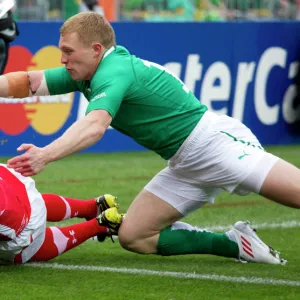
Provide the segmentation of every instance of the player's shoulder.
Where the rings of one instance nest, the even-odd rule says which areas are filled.
[[[115,53],[118,55],[124,56],[131,55],[131,54],[128,49],[123,46],[119,45],[116,45],[115,48]]]
[[[128,50],[124,47],[120,46],[114,46],[106,50],[93,78],[92,81],[101,81],[102,83],[108,81],[113,80],[117,78],[124,77],[129,77],[132,72],[132,68],[131,55]]]
[[[127,66],[130,66],[131,62],[132,56],[128,50],[125,47],[117,45],[107,49],[103,56],[102,60],[100,64],[101,69],[107,68],[110,69],[114,70],[118,69],[122,69]],[[115,67],[111,68],[112,64]]]

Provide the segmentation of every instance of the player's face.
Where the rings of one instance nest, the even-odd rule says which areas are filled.
[[[103,50],[100,44],[92,44],[88,46],[82,43],[79,39],[76,33],[68,33],[60,36],[59,48],[62,50],[61,63],[64,64],[67,70],[70,74],[73,80],[79,81],[82,80],[90,80],[93,76],[97,68],[99,62],[101,58],[101,51]]]

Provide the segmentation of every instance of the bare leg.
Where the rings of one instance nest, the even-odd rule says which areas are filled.
[[[300,170],[294,166],[287,162],[283,160],[279,160],[274,166],[269,173],[264,182],[260,191],[260,195],[261,195],[280,204],[291,207],[296,208],[300,208]]]
[[[166,202],[144,189],[137,197],[131,205],[119,231],[119,239],[122,247],[134,252],[146,254],[157,254],[165,256],[171,255],[190,254],[211,254],[221,256],[238,258],[239,251],[237,243],[229,239],[225,233],[216,233],[200,229],[186,223],[178,222],[182,215],[173,207]]]
[[[136,198],[129,208],[119,231],[119,239],[122,246],[128,250],[140,253],[150,254],[151,253],[156,253],[157,245],[160,231],[169,226],[181,218],[183,217],[176,209],[161,199],[146,190],[142,190]]]

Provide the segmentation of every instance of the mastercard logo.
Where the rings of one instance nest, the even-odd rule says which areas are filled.
[[[64,125],[68,118],[72,108],[75,93],[58,96],[46,96],[38,97],[38,96],[21,99],[9,98],[0,98],[0,130],[9,135],[18,135],[27,130],[30,126],[38,133],[45,135],[50,135],[55,133]],[[4,73],[19,71],[26,71],[47,69],[61,66],[60,60],[61,54],[60,49],[54,46],[47,46],[40,49],[33,55],[27,48],[21,46],[11,46],[9,52],[9,59]]]

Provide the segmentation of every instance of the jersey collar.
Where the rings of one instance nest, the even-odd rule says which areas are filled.
[[[104,53],[102,60],[103,60],[115,50],[115,46],[110,47],[112,48],[107,49]]]

